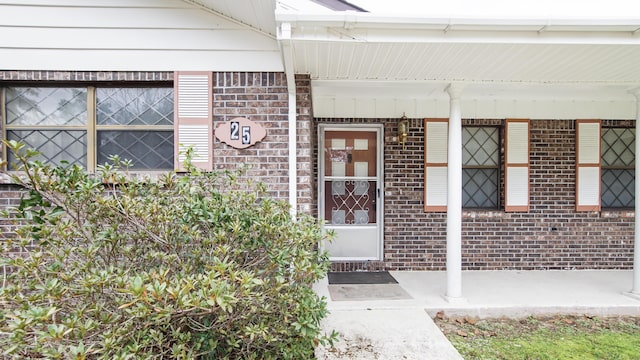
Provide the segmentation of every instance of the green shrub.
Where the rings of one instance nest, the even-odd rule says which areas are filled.
[[[265,197],[262,187],[238,182],[235,175],[200,172],[193,168],[181,177],[172,172],[153,180],[127,176],[127,163],[116,158],[92,175],[77,166],[51,167],[30,159],[36,154],[13,141],[7,146],[19,155],[23,177],[13,176],[27,190],[14,215],[27,221],[18,229],[16,238],[4,240],[1,264],[10,270],[0,291],[0,347],[4,358],[123,359],[170,358],[193,359],[297,359],[312,358],[314,346],[334,339],[321,333],[319,322],[327,313],[325,301],[312,291],[311,284],[326,274],[327,257],[316,250],[323,233],[313,218],[303,216],[292,222],[288,204]]]

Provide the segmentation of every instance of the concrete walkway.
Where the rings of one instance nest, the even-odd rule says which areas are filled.
[[[318,348],[316,354],[319,359],[462,359],[457,352],[435,325],[431,317],[441,310],[448,316],[499,317],[524,317],[534,314],[589,314],[597,316],[633,315],[640,316],[640,297],[628,295],[632,282],[632,271],[463,271],[463,299],[449,302],[444,297],[446,290],[446,272],[390,272],[400,284],[396,285],[328,285],[326,278],[314,286],[318,294],[327,298],[330,314],[323,322],[323,329],[340,331],[340,341],[334,349]]]

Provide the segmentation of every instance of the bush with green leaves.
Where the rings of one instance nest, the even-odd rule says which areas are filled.
[[[165,358],[188,359],[313,359],[314,346],[334,340],[335,334],[322,334],[319,322],[327,313],[325,300],[313,292],[311,285],[326,274],[328,263],[326,255],[317,251],[317,245],[324,235],[315,220],[305,215],[292,221],[288,205],[265,196],[263,187],[238,181],[236,173],[219,174],[199,171],[191,166],[185,174],[168,173],[155,179],[138,179],[127,174],[127,163],[115,157],[92,174],[75,165],[49,166],[33,160],[36,153],[15,142],[6,142],[19,159],[21,172],[9,175],[25,188],[25,196],[11,215],[23,220],[14,237],[2,240],[1,265],[8,269],[0,291],[0,347],[3,358],[92,359],[146,359]]]

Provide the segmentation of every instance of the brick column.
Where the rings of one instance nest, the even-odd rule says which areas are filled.
[[[313,145],[315,142],[315,132],[313,132],[313,119],[311,97],[311,80],[309,75],[303,74],[295,75],[296,87],[296,115],[297,119],[296,123],[297,131],[297,201],[298,211],[308,215],[312,215],[315,208],[314,203],[316,196],[313,189],[314,185],[313,168]]]

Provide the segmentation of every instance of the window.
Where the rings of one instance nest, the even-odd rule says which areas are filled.
[[[110,155],[118,155],[122,158],[133,160],[132,169],[147,170],[174,169],[173,87],[141,88],[110,88],[80,87],[57,88],[49,87],[10,87],[4,89],[5,108],[4,125],[7,139],[25,142],[27,146],[40,151],[39,160],[57,165],[63,160],[85,167],[90,170],[107,161]],[[9,165],[16,162],[12,154],[6,154]]]
[[[6,120],[5,124],[7,140],[23,141],[28,147],[33,148],[41,152],[39,160],[58,164],[63,160],[86,167],[87,147],[87,90],[82,88],[6,88],[5,93]],[[6,158],[11,165],[15,163],[14,154],[9,153]]]
[[[462,128],[462,142],[463,146],[462,157],[463,166],[462,173],[462,206],[469,208],[498,208],[499,190],[499,163],[500,159],[499,134],[499,129],[495,127],[476,127],[466,126]]]
[[[633,208],[635,203],[635,130],[631,128],[602,128],[601,151],[601,204],[603,208]]]
[[[461,135],[462,149],[462,206],[468,208],[502,209],[506,212],[526,212],[530,210],[529,163],[529,143],[530,123],[529,119],[505,119],[502,126],[463,126]],[[424,212],[440,212],[447,211],[448,191],[448,119],[425,119],[424,188]],[[501,134],[504,130],[504,153],[502,153]],[[504,200],[500,199],[503,192]]]

